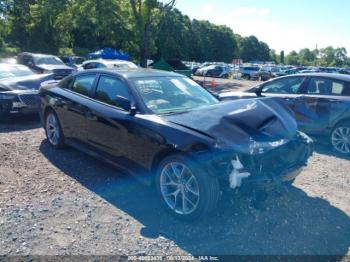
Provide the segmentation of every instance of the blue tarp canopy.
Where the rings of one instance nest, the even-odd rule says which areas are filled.
[[[88,54],[89,59],[100,59],[98,58],[107,59],[117,59],[130,61],[130,57],[129,55],[124,53],[121,51],[116,50],[112,48],[104,48],[102,49]]]

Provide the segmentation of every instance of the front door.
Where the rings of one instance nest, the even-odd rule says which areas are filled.
[[[129,121],[131,117],[130,113],[121,108],[116,101],[116,96],[121,96],[130,100],[131,98],[127,85],[123,80],[116,77],[116,76],[102,75],[99,78],[94,94],[94,101],[89,108],[86,116],[87,122],[88,138],[89,144],[99,150],[101,153],[106,154],[111,157],[121,157],[127,148],[128,130]]]
[[[269,97],[276,97],[284,99],[288,106],[297,114],[296,110],[296,106],[299,102],[301,98],[300,89],[304,85],[306,77],[301,76],[291,76],[293,77],[288,77],[275,80],[262,85],[261,90],[261,95]]]

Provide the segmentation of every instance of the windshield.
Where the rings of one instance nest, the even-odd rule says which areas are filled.
[[[157,114],[161,114],[181,112],[200,107],[214,104],[219,102],[216,98],[192,80],[184,77],[149,77],[151,78],[134,79],[133,81],[147,107],[153,112]]]
[[[34,73],[29,69],[21,67],[10,67],[6,68],[0,68],[0,79],[2,79],[12,77],[17,77],[33,75]]]
[[[58,57],[52,56],[34,56],[34,63],[37,65],[41,65],[45,64],[50,65],[64,65],[64,63]]]

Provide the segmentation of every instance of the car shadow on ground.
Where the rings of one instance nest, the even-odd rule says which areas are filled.
[[[132,177],[122,173],[116,169],[70,148],[58,151],[51,148],[47,141],[43,141],[40,147],[41,152],[49,161],[67,175],[75,179],[84,186],[138,221],[144,226],[140,233],[143,237],[154,238],[161,236],[172,241],[182,249],[194,255],[212,254],[217,255],[233,254],[238,255],[335,255],[344,256],[348,251],[350,244],[350,218],[342,211],[323,199],[310,197],[303,191],[293,186],[287,195],[279,198],[275,197],[268,198],[264,211],[257,210],[251,207],[249,199],[233,194],[224,196],[214,214],[197,222],[187,223],[176,220],[161,208],[153,188],[145,186]]]
[[[321,154],[335,157],[347,160],[350,160],[350,155],[346,155],[339,153],[336,152],[329,143],[327,143],[322,141],[320,142],[315,142],[314,145],[314,151],[317,153]]]
[[[31,115],[15,116],[5,120],[0,120],[0,133],[5,133],[21,131],[29,130],[41,127],[41,125],[39,115],[35,114],[37,115]]]

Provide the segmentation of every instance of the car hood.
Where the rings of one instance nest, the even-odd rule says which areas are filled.
[[[233,148],[240,153],[247,153],[251,152],[250,147],[252,143],[264,144],[265,143],[274,143],[277,141],[282,141],[287,142],[295,137],[297,130],[297,124],[294,118],[292,111],[285,105],[283,101],[277,98],[259,98],[257,99],[247,99],[224,102],[211,106],[201,108],[184,113],[165,116],[166,120],[178,125],[182,126],[206,135],[216,140],[219,146]]]
[[[41,82],[46,81],[53,79],[53,75],[51,74],[34,74],[34,75],[18,77],[13,77],[0,80],[0,88],[5,89],[7,90],[5,91],[22,90],[30,90],[35,89],[35,90],[39,89],[40,85]]]
[[[46,70],[53,71],[51,70],[63,69],[68,70],[66,69],[72,70],[73,68],[66,65],[57,65],[45,64],[41,64],[36,66]]]

